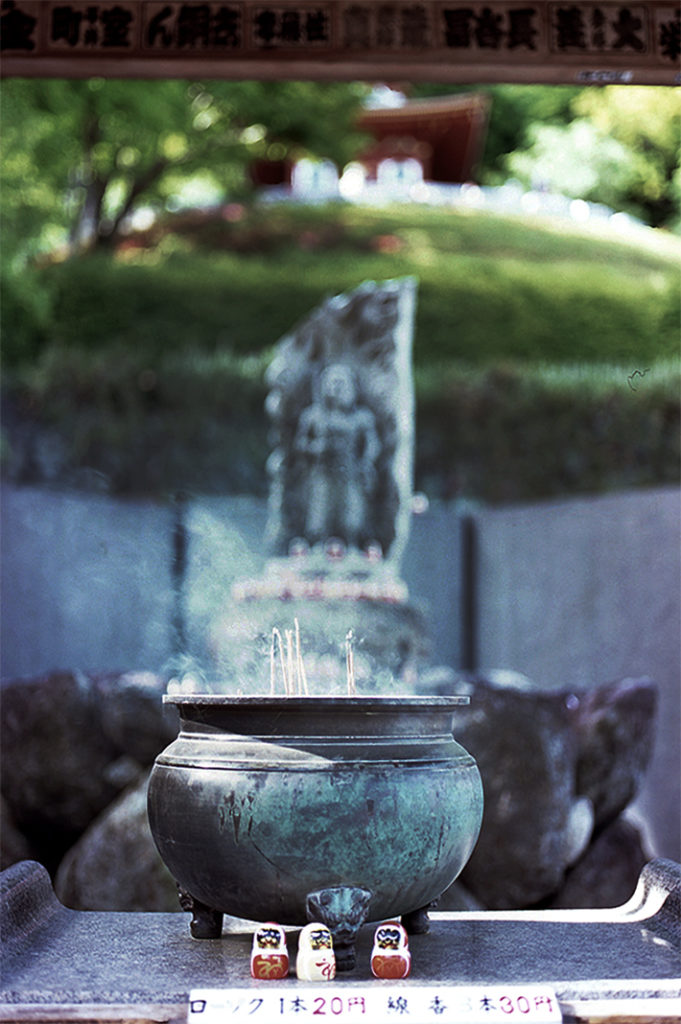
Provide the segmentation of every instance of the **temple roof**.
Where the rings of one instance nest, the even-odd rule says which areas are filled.
[[[422,153],[427,149],[429,155],[424,167],[425,175],[430,180],[448,182],[464,182],[474,178],[476,164],[481,154],[484,143],[491,99],[484,93],[469,92],[456,95],[408,100],[401,106],[366,109],[358,117],[358,127],[374,136],[375,143],[370,145],[362,157],[362,162],[370,165],[373,161],[386,158],[392,149],[395,157],[403,156],[409,152]]]

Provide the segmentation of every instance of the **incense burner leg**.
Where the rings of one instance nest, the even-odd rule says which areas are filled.
[[[402,915],[401,922],[408,934],[411,935],[426,934],[430,928],[430,923],[428,911],[434,907],[436,903],[429,903],[425,907],[419,908],[411,912]]]
[[[220,938],[222,933],[223,913],[210,908],[178,885],[179,902],[183,910],[191,912],[192,918],[190,925],[191,936],[198,939],[209,939]]]
[[[367,890],[359,887],[339,886],[308,893],[306,903],[306,910],[309,921],[320,921],[328,928],[332,935],[337,971],[351,971],[356,963],[355,943],[358,930],[365,920],[372,894]]]

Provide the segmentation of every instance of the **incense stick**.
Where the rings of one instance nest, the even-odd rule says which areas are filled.
[[[270,666],[270,695],[274,697],[276,690],[276,649],[278,644],[279,660],[285,695],[292,696],[296,694],[310,696],[302,652],[300,624],[298,619],[294,617],[294,629],[284,629],[284,637],[277,627],[272,628],[269,656]],[[353,651],[351,645],[347,656],[348,672],[348,684],[349,692],[355,692]],[[350,630],[346,642],[352,639],[352,630]]]
[[[306,674],[303,657],[302,656],[302,650],[300,646],[300,630],[298,621],[296,617],[295,622],[297,631],[299,646],[298,648],[300,676],[302,681],[303,691],[306,696],[309,696],[309,693]]]
[[[272,632],[270,648],[270,695],[274,697],[275,691],[275,637],[276,629],[273,629]]]
[[[346,661],[347,679],[348,695],[352,696],[356,694],[355,676],[354,669],[353,634],[352,628],[346,634]]]
[[[272,633],[272,649],[274,649],[274,645],[275,637],[278,641],[281,668],[285,694],[288,695],[289,690],[287,678],[287,674],[282,637],[280,631],[274,626]]]
[[[287,661],[288,671],[286,679],[286,687],[287,695],[292,696],[295,692],[295,685],[293,677],[293,631],[289,629],[285,631],[287,650]]]
[[[296,616],[294,620],[296,639],[296,656],[297,672],[298,694],[304,693],[305,695],[309,695],[301,648],[299,622]]]

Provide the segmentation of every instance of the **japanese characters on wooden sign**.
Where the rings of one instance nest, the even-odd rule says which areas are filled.
[[[0,0],[2,73],[29,75],[107,75],[147,77],[190,74],[219,77],[256,77],[269,66],[273,77],[379,77],[387,75],[449,81],[545,81],[549,82],[678,84],[681,48],[681,9],[676,1],[630,3],[474,2],[400,0],[396,2],[325,0],[301,2],[164,2],[160,0],[130,0],[63,3],[50,0]]]

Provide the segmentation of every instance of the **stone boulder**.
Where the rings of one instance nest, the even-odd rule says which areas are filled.
[[[15,822],[48,869],[54,869],[64,853],[90,823],[176,735],[177,725],[161,706],[165,683],[152,673],[93,676],[71,671],[53,673],[38,678],[11,680],[2,683],[2,724],[1,771],[2,793]]]
[[[17,827],[11,811],[6,801],[0,796],[0,870],[4,870],[19,861],[34,859],[34,853],[29,842]]]
[[[564,698],[533,690],[522,677],[508,674],[503,678],[470,680],[471,707],[456,715],[455,736],[478,762],[483,782],[485,808],[480,838],[462,876],[465,885],[490,909],[509,909],[531,905],[560,887],[566,868],[583,853],[592,835],[593,815],[589,803],[578,798],[575,788],[576,741],[568,722]]]
[[[650,858],[644,846],[640,832],[634,823],[621,816],[609,824],[596,835],[583,855],[567,872],[560,891],[544,905],[550,908],[605,908],[621,906],[632,896],[643,868]]]
[[[481,902],[472,895],[460,881],[455,880],[435,902],[432,908],[437,911],[458,912],[478,912],[486,909]]]
[[[180,911],[176,884],[158,854],[148,825],[146,801],[148,774],[144,772],[94,821],[75,845],[67,853],[56,874],[55,891],[61,902],[72,909],[83,910],[149,911]]]
[[[629,804],[641,786],[654,744],[658,693],[656,685],[650,679],[624,679],[587,691],[567,696],[578,741],[577,791],[589,798],[593,806],[596,825],[601,826],[615,819]]]
[[[470,892],[488,909],[512,909],[532,906],[549,900],[562,890],[572,866],[584,858],[596,829],[615,818],[627,806],[638,788],[651,752],[657,689],[649,679],[626,679],[584,692],[543,690],[518,673],[496,671],[481,675],[451,676],[432,674],[425,682],[426,692],[470,695],[471,705],[455,712],[455,736],[477,760],[483,781],[485,806],[480,838],[460,879]],[[635,887],[639,869],[626,875]]]

